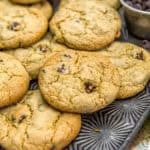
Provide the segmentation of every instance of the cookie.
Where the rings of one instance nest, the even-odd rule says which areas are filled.
[[[52,37],[50,33],[46,33],[48,34],[41,40],[35,44],[30,47],[26,48],[20,48],[11,50],[3,51],[5,52],[16,57],[22,64],[25,67],[31,78],[32,79],[37,79],[39,72],[40,68],[43,66],[46,61],[53,53],[53,51],[51,49],[51,41]]]
[[[0,146],[7,150],[60,150],[62,149],[70,143],[77,135],[80,129],[81,125],[81,119],[80,115],[75,114],[63,113],[60,112],[47,105],[43,100],[39,91],[29,91],[25,97],[23,98],[21,102],[16,105],[10,107],[5,109],[1,109],[0,112]]]
[[[10,0],[13,2],[19,4],[26,4],[24,5],[32,4],[40,2],[42,2],[42,0]]]
[[[41,90],[43,96],[48,103],[59,110],[67,112],[84,113],[88,113],[96,111],[105,107],[114,101],[118,93],[120,84],[119,76],[118,72],[114,66],[110,63],[108,59],[103,56],[97,56],[91,53],[82,52],[66,51],[62,51],[64,52],[59,52],[54,55],[49,59],[41,70],[39,76],[39,86]]]
[[[14,3],[10,2],[12,1],[6,0],[1,0],[0,3],[0,8],[2,4],[2,7],[12,7],[27,8],[35,8],[39,10],[37,11],[41,11],[48,20],[51,18],[53,11],[52,5],[46,0],[42,0],[41,2],[33,4],[27,5],[21,5]]]
[[[48,24],[47,20],[41,12],[36,9],[30,8],[16,7],[18,6],[10,7],[8,6],[4,9],[0,10],[0,30],[1,28],[0,37],[0,49],[6,49],[13,48],[24,47],[29,46],[33,44],[43,37],[43,36],[47,30]]]
[[[0,52],[0,108],[6,106],[13,104],[11,103],[15,103],[18,101],[23,97],[26,92],[28,88],[29,82],[29,78],[28,74],[25,69],[18,60],[17,60],[13,57],[7,54]]]
[[[53,13],[53,9],[51,4],[46,0],[42,0],[40,3],[34,4],[29,7],[35,8],[41,11],[47,19],[50,19]]]
[[[120,6],[120,1],[118,0],[100,0],[103,2],[107,4],[116,9],[118,9]]]
[[[128,43],[115,42],[103,51],[99,52],[102,54],[109,57],[111,62],[116,66],[118,70],[121,77],[121,85],[120,90],[118,96],[119,99],[122,99],[127,98],[133,96],[142,91],[145,87],[150,78],[150,54],[145,50],[144,49],[132,44]]]
[[[120,36],[121,22],[120,16],[119,15],[117,11],[105,4],[100,2],[100,1],[91,0],[87,0],[86,2],[82,0],[78,0],[74,2],[67,5],[63,7],[60,7],[58,11],[55,14],[50,23],[50,28],[53,33],[55,38],[57,42],[62,43],[66,45],[71,48],[83,50],[99,50],[114,41],[114,39]]]
[[[105,3],[116,9],[118,9],[120,5],[120,4],[119,0],[98,0],[96,1],[100,1]],[[60,7],[62,7],[67,4],[70,3],[77,1],[75,0],[61,0]]]

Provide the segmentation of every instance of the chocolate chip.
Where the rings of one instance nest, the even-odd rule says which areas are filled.
[[[150,41],[146,40],[143,40],[140,44],[140,46],[146,49],[150,49]]]
[[[61,73],[65,73],[66,72],[65,65],[66,64],[62,64],[61,67],[60,66],[57,70],[57,72]]]
[[[150,9],[150,0],[125,0],[126,3],[130,6],[137,9],[145,11],[149,11]]]
[[[22,117],[21,115],[18,121],[18,123],[22,123],[23,120],[26,119],[27,116],[26,115],[22,115]]]
[[[144,60],[144,56],[142,50],[141,52],[136,54],[136,59],[143,60]]]
[[[10,25],[10,29],[14,31],[18,31],[20,26],[21,25],[17,22],[14,22]]]
[[[1,60],[0,58],[0,62],[3,62],[2,58]]]
[[[6,150],[1,144],[0,146],[0,150]]]
[[[48,48],[47,45],[38,45],[38,48],[41,52],[46,53]]]
[[[46,70],[42,69],[42,72],[45,73],[46,73]]]
[[[92,93],[96,88],[96,86],[91,82],[89,81],[84,83],[86,93],[87,92],[88,93]]]
[[[73,58],[68,54],[64,54],[64,57],[71,58]]]

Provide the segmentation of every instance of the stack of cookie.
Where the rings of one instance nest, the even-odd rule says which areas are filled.
[[[0,148],[8,150],[47,150],[51,149],[56,150],[61,150],[71,142],[78,134],[81,127],[81,118],[80,114],[91,113],[99,110],[105,107],[117,99],[124,99],[135,95],[142,91],[145,87],[150,78],[150,54],[145,50],[135,45],[127,43],[115,42],[116,39],[120,37],[121,23],[120,17],[116,9],[119,7],[119,0],[61,0],[59,7],[52,18],[52,6],[47,0],[0,0],[0,48],[2,52],[0,52],[0,81],[1,85],[0,96]],[[38,79],[39,90],[28,91],[29,81]]]
[[[6,0],[0,0],[0,49],[4,52],[0,52],[0,84],[1,82],[0,91],[0,150],[45,150],[54,149],[59,150],[67,146],[77,135],[81,127],[81,116],[78,114],[64,113],[53,108],[44,101],[39,90],[32,91],[28,91],[30,80],[38,78],[38,74],[40,69],[52,53],[50,46],[50,44],[52,37],[48,30],[48,21],[52,15],[52,6],[47,0],[14,0],[10,1]]]

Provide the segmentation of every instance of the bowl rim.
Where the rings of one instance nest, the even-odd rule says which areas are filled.
[[[141,10],[139,10],[128,5],[125,1],[126,0],[120,0],[121,4],[125,7],[135,12],[140,13],[146,15],[150,15],[150,12]]]

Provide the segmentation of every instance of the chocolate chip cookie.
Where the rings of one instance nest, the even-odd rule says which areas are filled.
[[[28,74],[25,69],[18,60],[17,60],[13,57],[7,54],[0,52],[0,108],[6,106],[10,105],[13,103],[15,103],[21,99],[19,98],[22,98],[26,92],[28,88],[29,82],[29,78]]]
[[[83,52],[66,51],[60,52],[54,55],[49,59],[41,70],[39,76],[39,86],[41,90],[43,96],[48,103],[54,107],[62,111],[69,112],[84,113],[88,113],[96,111],[105,107],[111,103],[115,100],[119,90],[120,82],[119,76],[118,72],[114,66],[110,63],[109,59],[102,56],[97,56],[89,52],[90,53]]]
[[[50,33],[46,33],[48,34],[41,40],[35,44],[30,47],[26,48],[21,48],[10,50],[3,51],[5,52],[16,57],[22,64],[25,67],[31,78],[32,79],[37,79],[39,72],[40,68],[43,66],[46,61],[53,53],[53,51],[51,49],[51,41],[52,37]]]
[[[60,150],[62,149],[70,143],[77,135],[80,129],[81,125],[81,116],[76,114],[62,113],[54,109],[48,105],[43,100],[39,91],[29,91],[26,95],[22,100],[21,102],[16,105],[10,107],[5,109],[1,109],[0,112],[0,146],[5,149],[8,150]]]
[[[55,38],[57,42],[62,43],[66,45],[71,48],[83,50],[99,50],[114,41],[114,39],[120,36],[121,22],[120,16],[119,15],[117,11],[105,4],[100,2],[101,1],[89,0],[85,1],[81,0],[78,0],[74,2],[59,8],[59,9],[55,14],[50,23],[50,28],[53,33]]]
[[[43,37],[43,36],[47,30],[48,24],[47,20],[43,14],[39,11],[36,9],[30,8],[26,8],[15,6],[17,7],[10,7],[8,6],[1,10],[0,11],[0,49],[16,48],[20,47],[24,47],[29,46],[33,44]]]
[[[145,50],[144,49],[132,44],[128,43],[114,42],[116,43],[114,43],[103,51],[99,52],[102,54],[109,57],[111,62],[116,66],[118,70],[121,77],[121,85],[120,90],[118,96],[119,99],[122,99],[130,97],[135,95],[144,89],[146,85],[150,78],[150,53]]]

